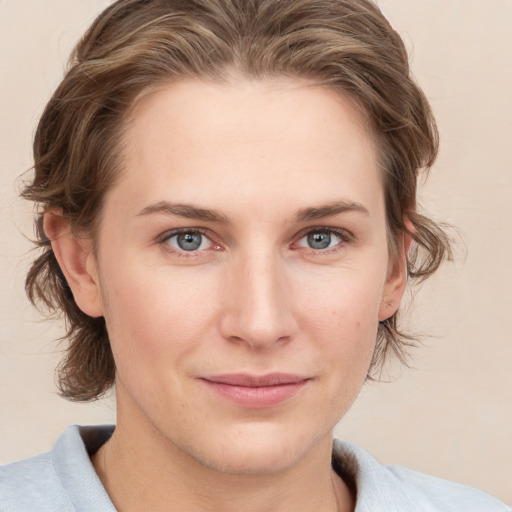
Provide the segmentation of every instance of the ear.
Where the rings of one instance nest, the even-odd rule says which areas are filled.
[[[76,304],[86,314],[92,317],[98,317],[103,316],[103,309],[100,292],[96,261],[92,245],[92,240],[87,238],[78,238],[72,234],[71,221],[63,215],[62,210],[54,209],[46,212],[44,216],[44,230],[51,243],[52,249],[66,280],[72,291]]]
[[[391,263],[384,289],[383,297],[379,311],[378,321],[381,322],[391,317],[397,311],[406,288],[407,280],[407,258],[413,239],[411,234],[414,229],[409,220],[406,220],[405,225],[407,230],[402,232],[402,234],[397,241],[398,249],[398,253],[396,259]]]

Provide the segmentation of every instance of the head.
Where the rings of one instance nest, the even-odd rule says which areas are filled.
[[[67,323],[67,352],[58,374],[61,393],[71,400],[86,401],[98,398],[114,384],[116,371],[105,315],[82,308],[57,261],[48,227],[52,215],[65,219],[74,238],[91,244],[91,253],[101,261],[100,231],[109,207],[109,193],[127,178],[126,157],[138,113],[171,88],[179,89],[181,84],[205,84],[225,90],[242,90],[250,84],[273,84],[292,97],[295,84],[342,99],[371,141],[382,190],[390,273],[404,265],[410,282],[430,276],[449,253],[447,237],[435,223],[416,211],[416,190],[419,173],[430,168],[437,154],[437,132],[431,110],[420,88],[412,79],[403,42],[371,0],[120,0],[101,13],[75,49],[66,75],[47,106],[38,127],[34,144],[35,176],[22,195],[38,204],[37,235],[42,251],[26,278],[29,298],[46,306],[54,313],[63,313]],[[378,371],[389,353],[402,359],[411,339],[400,331],[395,306],[375,326],[376,334],[369,376]],[[222,97],[211,96],[222,104]],[[96,269],[101,278],[101,265]]]

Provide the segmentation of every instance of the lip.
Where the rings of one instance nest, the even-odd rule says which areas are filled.
[[[282,373],[271,373],[263,375],[257,375],[241,373],[237,374],[229,374],[208,376],[200,378],[208,387],[222,397],[240,406],[250,408],[265,408],[278,405],[293,397],[303,389],[311,379],[307,377],[297,375]]]

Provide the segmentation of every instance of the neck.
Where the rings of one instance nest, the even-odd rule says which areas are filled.
[[[118,422],[113,436],[93,457],[92,462],[118,512],[132,512],[140,510],[151,510],[155,512],[180,512],[184,510],[198,512],[216,511],[231,512],[283,512],[293,510],[304,512],[348,512],[354,510],[354,501],[346,484],[333,470],[331,464],[332,441],[331,437],[322,440],[316,447],[294,466],[271,474],[232,474],[215,470],[196,460],[166,438],[142,415],[136,418],[126,416],[118,406]]]

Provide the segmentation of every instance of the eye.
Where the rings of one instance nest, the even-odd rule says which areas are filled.
[[[333,248],[338,246],[342,243],[347,241],[347,235],[340,231],[324,228],[326,229],[314,229],[298,240],[298,246],[320,251]]]
[[[164,242],[169,245],[174,249],[178,251],[182,251],[191,252],[209,249],[213,246],[213,242],[209,238],[199,231],[193,230],[186,230],[172,233],[165,238]]]

